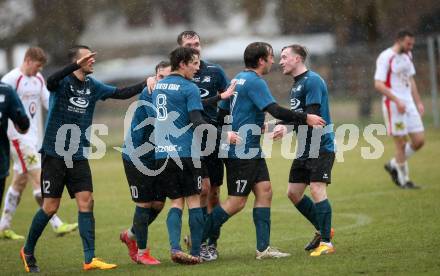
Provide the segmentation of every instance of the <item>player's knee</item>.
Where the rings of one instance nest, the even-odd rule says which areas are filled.
[[[93,210],[94,202],[93,197],[90,195],[91,196],[83,197],[79,200],[78,201],[78,205],[79,211],[84,212],[92,211]]]
[[[58,210],[59,206],[59,204],[51,203],[52,204],[43,203],[43,208],[42,208],[45,213],[49,216],[53,216]]]
[[[289,188],[287,192],[287,196],[291,201],[292,203],[296,205],[297,204],[301,201],[303,194],[299,192],[290,189]]]
[[[412,144],[412,146],[415,151],[419,150],[423,147],[425,142],[424,139],[420,139],[416,141]]]
[[[151,208],[154,209],[159,212],[163,209],[164,205],[164,202],[158,201],[153,201]]]
[[[319,201],[323,200],[326,196],[326,186],[322,184],[311,184],[310,187],[310,191],[312,196],[315,201]]]

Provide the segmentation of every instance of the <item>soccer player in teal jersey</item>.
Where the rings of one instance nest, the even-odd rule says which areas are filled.
[[[16,129],[20,133],[26,133],[29,128],[30,123],[23,106],[15,91],[7,84],[0,82],[0,206],[1,206],[5,184],[6,177],[8,176],[9,170],[9,158],[10,144],[7,135],[8,123],[8,119],[11,119]]]
[[[290,100],[291,110],[304,112],[321,116],[328,123],[327,127],[316,131],[309,127],[303,136],[298,126],[294,126],[298,134],[298,150],[297,155],[292,164],[289,177],[288,196],[299,212],[311,222],[317,231],[312,241],[304,248],[308,251],[313,250],[310,255],[315,256],[333,253],[335,249],[331,242],[332,232],[331,224],[332,212],[330,202],[327,197],[326,187],[331,181],[331,172],[335,156],[333,124],[330,117],[328,91],[325,81],[316,73],[308,69],[304,63],[307,57],[307,51],[302,45],[294,45],[287,46],[282,49],[280,64],[285,75],[291,75],[294,79],[294,83],[290,93]],[[279,139],[286,133],[287,129],[284,122],[280,122],[274,129],[274,138]],[[305,189],[309,185],[313,201],[304,194]]]
[[[27,272],[39,271],[34,255],[34,250],[37,242],[52,215],[57,212],[61,199],[64,186],[66,186],[70,196],[76,199],[78,207],[78,223],[80,235],[83,243],[84,257],[83,270],[98,269],[110,269],[115,268],[116,264],[109,264],[95,257],[95,227],[93,211],[93,189],[91,173],[87,157],[90,143],[87,137],[92,121],[95,106],[98,100],[112,99],[127,99],[141,92],[145,85],[144,82],[125,88],[118,88],[104,84],[89,76],[94,71],[95,55],[88,46],[76,46],[69,50],[68,56],[71,63],[60,71],[56,72],[48,78],[47,87],[50,92],[49,109],[45,134],[41,151],[42,155],[42,183],[43,205],[34,216],[25,245],[21,250],[20,254]],[[65,132],[65,138],[61,133]],[[72,155],[67,156],[66,152]]]
[[[122,155],[125,173],[130,190],[131,196],[136,205],[132,225],[129,229],[123,231],[120,235],[120,239],[128,248],[130,258],[137,263],[148,265],[154,265],[161,263],[150,254],[150,250],[147,246],[148,234],[149,225],[154,221],[161,211],[165,202],[165,197],[158,191],[157,182],[157,178],[154,174],[155,167],[154,148],[154,126],[155,110],[152,105],[152,98],[151,91],[146,87],[141,93],[139,97],[138,105],[133,116],[130,129],[125,138]],[[169,62],[163,61],[156,66],[155,81],[161,80],[170,74],[171,67]],[[138,157],[138,153],[144,151],[144,148],[148,152]],[[147,120],[146,125],[142,124]]]
[[[194,163],[200,160],[200,153],[192,148],[193,140],[201,137],[194,137],[194,129],[203,124],[211,132],[218,133],[217,128],[203,120],[201,113],[203,109],[199,91],[196,85],[190,81],[199,68],[200,60],[198,51],[192,48],[180,47],[170,52],[170,60],[172,73],[167,77],[157,83],[153,92],[153,103],[157,110],[156,121],[154,126],[156,169],[161,171],[159,178],[160,191],[171,200],[171,206],[167,218],[167,225],[171,249],[171,257],[174,262],[185,264],[196,264],[201,262],[200,251],[204,222],[205,222],[202,210],[200,206],[200,193],[202,177],[200,169]],[[189,222],[192,245],[190,255],[183,252],[180,245],[182,217],[182,210],[186,201],[189,211]],[[239,138],[235,133],[228,132],[229,141],[234,142]]]
[[[251,190],[255,195],[255,200],[253,212],[253,217],[256,230],[256,259],[275,258],[286,257],[290,255],[270,246],[270,211],[272,196],[271,184],[268,169],[260,145],[260,139],[266,112],[277,118],[302,124],[321,125],[325,122],[319,116],[291,111],[281,107],[276,103],[266,82],[262,79],[263,75],[268,74],[273,63],[273,51],[270,44],[262,42],[254,42],[247,46],[244,53],[245,70],[237,74],[233,80],[236,84],[236,92],[233,97],[220,103],[220,113],[229,113],[232,121],[232,130],[239,133],[244,142],[238,145],[221,145],[221,151],[227,149],[225,162],[227,174],[228,197],[226,201],[215,207],[209,216],[205,225],[204,238],[217,238],[212,236],[219,232],[220,227],[232,216],[244,208]]]

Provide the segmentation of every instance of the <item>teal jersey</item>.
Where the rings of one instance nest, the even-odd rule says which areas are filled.
[[[220,102],[220,109],[229,110],[232,121],[232,130],[239,133],[243,140],[243,143],[238,145],[229,145],[228,150],[228,157],[242,159],[255,159],[262,158],[262,152],[260,143],[261,131],[264,124],[265,116],[264,108],[276,102],[272,95],[268,86],[264,79],[259,76],[253,71],[246,70],[237,74],[232,81],[236,81],[236,93],[230,98]]]
[[[43,141],[41,152],[54,157],[64,158],[57,153],[56,148],[68,150],[71,145],[77,144],[78,148],[71,158],[74,160],[82,160],[87,159],[88,153],[84,154],[84,147],[90,147],[90,142],[87,138],[86,131],[91,126],[96,103],[99,100],[104,100],[114,95],[116,88],[102,83],[91,77],[86,77],[84,81],[79,81],[72,73],[61,80],[55,91],[51,91],[49,103],[48,117],[46,123],[46,129]],[[75,125],[75,128],[81,132],[79,136],[72,136],[72,131],[68,131],[66,135],[57,141],[57,133],[62,126]]]
[[[125,137],[122,156],[127,161],[133,161],[131,155],[136,154],[136,150],[140,150],[149,149],[146,153],[139,157],[140,161],[149,168],[153,168],[155,163],[154,150],[154,137],[153,130],[154,132],[155,109],[153,105],[152,96],[149,92],[148,88],[144,88],[138,99],[139,100],[138,105],[132,119],[130,128]]]
[[[190,126],[189,112],[197,110],[201,112],[203,111],[199,89],[194,83],[177,74],[171,74],[157,83],[153,91],[153,104],[156,109],[156,117],[154,129],[154,138],[156,146],[155,151],[155,159],[165,159],[169,157],[178,158],[184,158],[200,155],[191,152],[191,147],[193,140],[193,130]]]
[[[310,70],[296,77],[295,78],[295,82],[290,92],[290,109],[297,112],[304,112],[307,106],[317,104],[319,105],[319,115],[326,121],[327,125],[331,125],[332,121],[330,116],[328,90],[325,81],[316,73]],[[335,152],[334,141],[334,132],[332,130],[322,135],[319,146],[319,152]],[[301,159],[307,159],[309,156],[311,145],[312,128],[308,127],[307,136],[306,140],[300,141],[299,139],[298,143],[305,143],[302,145],[299,144],[298,149],[304,148],[303,152],[298,152],[299,156],[296,156]]]

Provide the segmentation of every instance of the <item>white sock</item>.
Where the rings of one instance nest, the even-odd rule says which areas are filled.
[[[135,240],[136,238],[135,234],[131,231],[131,229],[130,227],[127,231],[127,235],[130,240]]]
[[[410,180],[409,175],[409,168],[408,163],[406,160],[404,164],[405,181],[406,182],[408,182]]]
[[[51,221],[49,221],[51,225],[54,228],[52,229],[57,229],[59,226],[63,224],[63,223],[59,217],[55,214],[54,214],[50,220]]]
[[[12,186],[9,186],[8,190],[5,197],[5,202],[0,223],[0,230],[3,230],[8,229],[11,227],[11,223],[13,215],[19,203],[21,195],[20,192],[16,191]]]
[[[138,249],[138,255],[143,255],[145,253],[147,249]]]
[[[410,143],[406,143],[405,146],[405,155],[406,159],[407,159],[413,155],[416,151],[411,147]]]
[[[399,183],[401,186],[405,185],[406,181],[405,164],[406,163],[399,164],[398,162],[396,168],[396,169],[398,173],[398,179]]]
[[[395,158],[393,158],[390,160],[390,164],[392,168],[397,168],[397,163]]]

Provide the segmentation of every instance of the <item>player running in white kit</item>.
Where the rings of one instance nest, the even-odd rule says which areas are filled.
[[[38,152],[41,146],[41,138],[43,129],[42,118],[42,104],[47,110],[49,103],[49,92],[46,87],[45,81],[40,71],[46,62],[46,56],[43,50],[37,47],[31,47],[26,51],[23,63],[20,67],[14,69],[1,78],[3,82],[12,86],[23,104],[30,122],[30,126],[29,131],[25,134],[18,133],[11,123],[9,125],[7,134],[10,142],[14,173],[12,182],[5,196],[5,203],[0,222],[0,238],[18,240],[25,238],[11,230],[11,223],[13,215],[20,201],[22,193],[25,188],[28,181],[32,183],[33,191],[33,195],[40,206],[42,202],[40,182],[41,168],[40,154]],[[77,223],[71,224],[63,223],[58,216],[54,215],[50,222],[56,234],[61,235],[73,231],[77,228]]]

